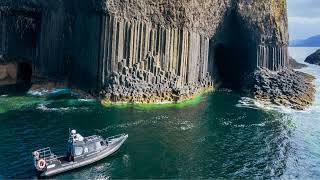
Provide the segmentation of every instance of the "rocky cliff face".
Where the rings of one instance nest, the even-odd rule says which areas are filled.
[[[305,61],[306,62],[311,64],[320,65],[320,49],[318,50],[312,54],[307,57]]]
[[[295,71],[290,69],[286,69],[278,71],[271,71],[267,69],[263,68],[259,68],[251,74],[249,80],[251,81],[248,88],[251,92],[254,98],[266,105],[270,105],[270,103],[278,105],[283,105],[295,109],[302,110],[309,106],[313,103],[315,96],[315,87],[313,83],[315,78],[308,74],[299,71]]]
[[[56,81],[67,81],[70,85],[92,90],[108,101],[145,102],[175,101],[187,98],[205,89],[211,88],[219,84],[233,88],[241,87],[243,76],[258,67],[263,67],[276,71],[285,68],[288,63],[287,47],[288,43],[286,4],[286,0],[161,0],[157,1],[149,0],[80,0],[2,0],[0,4],[0,51],[2,63],[19,62],[26,62],[31,64],[33,68],[33,80],[50,79]]]

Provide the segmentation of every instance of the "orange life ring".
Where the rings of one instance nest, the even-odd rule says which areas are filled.
[[[38,170],[43,170],[45,168],[46,164],[46,163],[44,159],[40,159],[37,163],[37,166]]]

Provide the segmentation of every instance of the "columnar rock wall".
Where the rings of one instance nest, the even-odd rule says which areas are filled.
[[[106,77],[113,72],[123,72],[122,66],[131,68],[136,67],[140,67],[140,69],[154,71],[152,68],[157,68],[162,71],[169,72],[181,77],[182,84],[188,83],[197,82],[206,76],[208,69],[208,61],[209,39],[197,33],[191,32],[185,29],[171,28],[164,28],[160,26],[152,27],[152,24],[134,20],[130,21],[115,17],[109,16],[105,16],[104,19],[105,22],[103,30],[104,34],[103,33],[104,40],[102,50],[103,50],[104,70]],[[149,57],[153,57],[154,61],[150,63],[147,61]],[[117,65],[121,62],[121,66]]]
[[[63,34],[65,23],[64,25],[65,17],[64,13],[60,8],[56,11],[46,11],[42,12],[42,19],[40,27],[41,31],[39,34],[39,42],[38,46],[39,50],[38,52],[38,56],[35,60],[35,71],[40,75],[44,75],[48,77],[55,78],[55,79],[60,78],[64,75],[63,66],[63,49],[65,41]]]
[[[31,13],[27,14],[21,13],[4,13],[0,11],[0,23],[1,21],[0,28],[0,43],[1,41],[0,53],[2,56],[6,55],[12,60],[16,61],[23,60],[27,60],[27,59],[31,62],[36,56],[36,51],[37,41],[36,43],[37,28],[39,21],[36,13]]]
[[[257,1],[239,0],[162,0],[158,1],[150,0],[134,0],[130,1],[106,0],[91,1],[87,0],[2,0],[0,4],[0,61],[3,63],[11,61],[22,61],[32,64],[34,79],[46,79],[58,81],[66,81],[69,85],[91,90],[112,101],[130,101],[135,102],[176,100],[180,97],[188,97],[204,89],[212,87],[226,74],[235,70],[229,67],[240,65],[235,76],[244,74],[253,67],[265,67],[271,70],[280,70],[287,66],[287,47],[288,41],[286,4],[285,0],[261,0]],[[222,67],[223,59],[217,60],[217,54],[223,55],[224,51],[216,52],[218,45],[231,51],[224,54],[237,54]],[[154,99],[149,97],[160,97]]]
[[[277,71],[289,66],[289,62],[288,53],[287,47],[279,46],[269,46],[259,45],[257,49],[257,66],[260,67],[266,68],[270,70]]]
[[[7,37],[8,37],[6,33],[6,20],[2,14],[0,14],[0,22],[2,22],[0,28],[0,45],[1,43],[0,49],[0,53],[2,57],[4,53],[5,54],[6,51],[7,53],[7,45],[6,47],[7,41]]]
[[[187,98],[198,91],[197,86],[209,87],[212,85],[210,76],[208,73],[208,61],[209,39],[197,33],[191,32],[185,29],[173,28],[164,28],[160,26],[152,26],[152,24],[147,22],[133,20],[129,21],[122,18],[108,16],[104,16],[103,21],[103,35],[104,39],[102,48],[103,66],[104,77],[102,81],[104,89],[110,89],[107,91],[103,91],[104,95],[115,101],[149,102],[150,101],[154,102],[179,100],[183,92]]]

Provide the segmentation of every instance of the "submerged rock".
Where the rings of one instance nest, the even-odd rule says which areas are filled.
[[[305,62],[306,62],[311,64],[320,65],[320,49],[318,50],[306,58]]]
[[[281,105],[288,106],[294,109],[302,110],[311,105],[314,99],[315,89],[313,83],[314,77],[308,74],[301,72],[288,69],[281,70],[276,72],[268,70],[264,68],[258,68],[255,72],[251,74],[250,79],[250,84],[247,88],[251,89],[250,90],[250,95],[254,96],[254,98],[260,100],[264,102],[269,102],[277,105]]]

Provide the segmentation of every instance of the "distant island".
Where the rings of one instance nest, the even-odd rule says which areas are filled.
[[[294,40],[290,41],[290,43],[289,43],[291,47],[320,47],[320,35],[316,35],[306,39]]]

